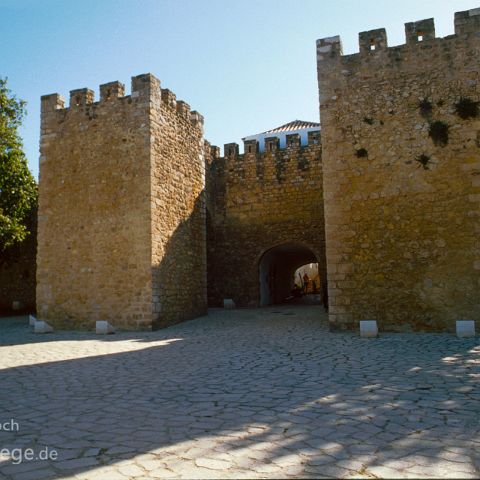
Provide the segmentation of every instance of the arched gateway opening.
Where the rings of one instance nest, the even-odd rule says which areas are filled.
[[[310,249],[304,246],[296,244],[284,244],[275,247],[265,252],[260,260],[259,265],[260,306],[265,306],[283,303],[287,301],[293,297],[294,288],[300,288],[299,297],[313,293],[313,278],[309,277],[310,283],[305,290],[303,275],[309,271],[307,265],[313,270],[318,263],[316,256]],[[320,291],[320,284],[314,286]],[[303,265],[307,268],[299,270]]]

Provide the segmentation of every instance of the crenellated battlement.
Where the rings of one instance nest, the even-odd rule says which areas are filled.
[[[476,33],[480,31],[480,8],[478,8],[465,11],[455,13],[455,35],[462,35],[472,33]]]
[[[87,88],[81,88],[83,89],[70,90],[70,108],[75,107],[82,107],[94,103],[94,91]]]
[[[360,53],[371,53],[369,52],[385,49],[388,47],[388,43],[386,30],[383,28],[362,32],[359,33],[359,43]]]
[[[292,149],[303,148],[321,143],[321,135],[320,130],[317,130],[308,132],[307,141],[307,145],[302,144],[300,134],[296,133],[286,135],[286,143],[284,148],[281,147],[281,142],[280,137],[276,136],[266,137],[264,140],[264,148],[262,151],[260,142],[255,139],[244,140],[244,154],[256,154],[260,155],[266,152],[274,152]],[[224,145],[224,158],[240,157],[240,146],[236,143],[228,143]]]
[[[103,84],[99,86],[100,97],[99,101],[95,101],[95,92],[88,88],[75,89],[70,91],[68,108],[65,104],[64,98],[58,93],[41,96],[41,106],[42,116],[48,116],[49,113],[62,111],[62,116],[72,112],[84,112],[92,116],[92,110],[100,109],[104,107],[113,108],[117,105],[131,105],[135,106],[143,102],[152,102],[159,106],[175,111],[178,116],[201,128],[204,122],[202,115],[196,111],[191,111],[190,105],[184,101],[176,99],[176,95],[168,89],[161,88],[160,80],[150,73],[131,77],[131,95],[125,95],[125,85],[117,80]]]
[[[422,20],[408,23],[405,24],[405,30],[406,40],[407,44],[414,44],[429,40],[436,38],[435,33],[435,29],[434,18]]]
[[[280,139],[277,137],[269,137],[265,138],[265,150],[268,152],[275,152],[280,150]]]
[[[125,96],[125,85],[118,81],[113,81],[115,82],[111,82],[101,85],[100,86],[100,98],[102,101],[106,101]]]
[[[404,51],[410,51],[411,47],[418,47],[423,49],[431,47],[433,43],[453,43],[463,36],[480,32],[480,8],[455,13],[454,25],[456,34],[439,39],[435,35],[435,24],[433,18],[410,22],[405,24],[405,44],[393,47],[388,47],[387,31],[383,28],[376,29],[359,33],[359,53],[348,55],[343,55],[342,41],[340,36],[329,37],[317,40],[317,59],[320,65],[324,62],[339,64],[352,63],[356,60],[365,60],[391,53],[398,57]]]
[[[301,147],[301,136],[298,134],[290,134],[286,136],[286,143],[287,149],[293,148],[297,148]]]
[[[272,182],[276,184],[290,180],[295,181],[303,181],[313,175],[318,176],[318,171],[321,167],[321,154],[320,131],[313,131],[308,133],[308,145],[302,145],[300,134],[287,135],[286,148],[280,148],[280,138],[275,136],[265,138],[265,150],[261,152],[259,140],[244,140],[244,153],[240,153],[240,146],[236,143],[229,143],[224,145],[224,156],[220,157],[220,151],[218,147],[208,145],[206,152],[210,152],[207,161],[214,175],[218,177],[224,177],[225,181],[230,184],[250,182],[266,184]]]

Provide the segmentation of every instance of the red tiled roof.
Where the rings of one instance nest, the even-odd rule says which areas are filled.
[[[308,128],[320,128],[320,123],[310,122],[298,120],[293,121],[288,123],[271,130],[262,133],[267,134],[285,132]]]

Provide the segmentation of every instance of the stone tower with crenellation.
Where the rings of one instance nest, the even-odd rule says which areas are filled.
[[[436,38],[433,18],[405,24],[406,44],[388,48],[386,31],[382,29],[359,33],[360,53],[344,56],[339,36],[317,41],[318,72],[321,109],[327,259],[331,327],[339,329],[356,328],[360,320],[377,319],[382,330],[453,330],[457,319],[480,320],[480,9],[456,13],[455,18],[455,34],[444,38]]]
[[[59,328],[91,328],[96,320],[107,320],[122,329],[149,329],[163,326],[200,315],[206,311],[206,277],[205,178],[203,118],[167,89],[161,89],[159,80],[149,74],[132,77],[131,95],[125,96],[124,85],[114,82],[100,86],[100,100],[95,103],[93,90],[85,89],[71,91],[69,108],[58,94],[43,96],[42,101],[37,288],[37,308],[39,317]]]

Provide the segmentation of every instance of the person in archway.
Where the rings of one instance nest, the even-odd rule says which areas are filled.
[[[307,294],[308,292],[309,285],[310,281],[310,279],[307,273],[305,271],[305,274],[303,276],[303,280],[304,294]]]

